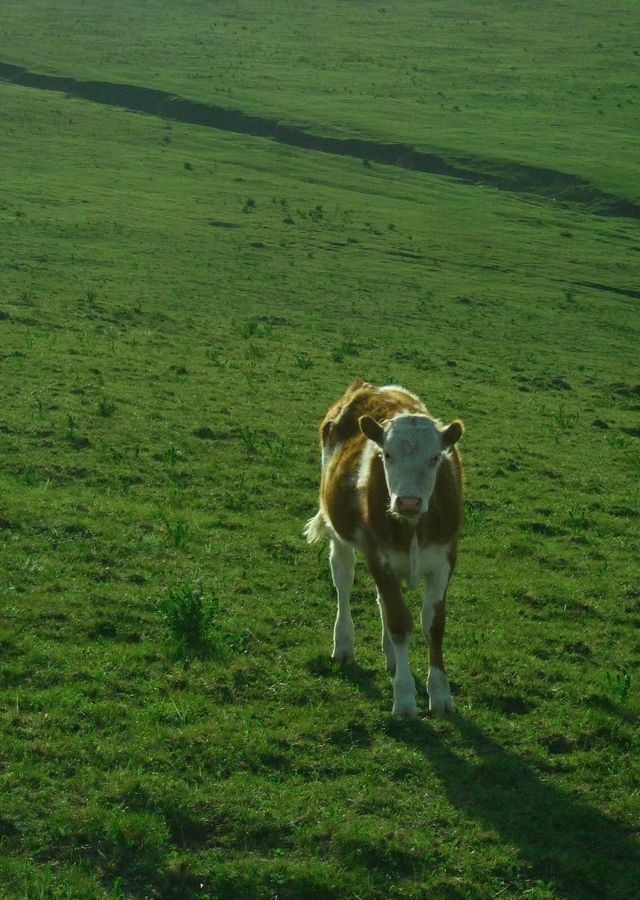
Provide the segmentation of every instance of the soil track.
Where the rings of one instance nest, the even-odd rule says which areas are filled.
[[[471,157],[447,158],[435,153],[422,152],[404,143],[382,143],[361,139],[337,138],[315,134],[296,126],[284,124],[273,118],[249,115],[240,111],[189,100],[164,91],[129,84],[79,80],[69,77],[48,75],[31,72],[25,68],[0,61],[0,79],[22,86],[60,92],[87,100],[190,124],[269,139],[294,147],[356,158],[364,162],[385,164],[512,192],[524,193],[568,203],[576,203],[596,214],[603,215],[640,218],[640,204],[607,194],[584,179],[548,168]]]

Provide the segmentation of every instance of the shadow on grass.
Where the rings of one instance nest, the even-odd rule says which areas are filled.
[[[317,677],[326,678],[333,678],[348,682],[368,698],[378,700],[382,697],[382,693],[376,682],[377,674],[376,670],[365,669],[356,662],[345,664],[336,663],[327,655],[322,654],[307,661],[306,668],[309,673]]]
[[[546,782],[514,752],[506,749],[461,715],[457,714],[450,719],[460,733],[453,741],[421,722],[392,722],[388,731],[395,739],[423,752],[433,766],[452,804],[466,815],[498,833],[502,840],[516,845],[531,877],[545,883],[552,882],[556,897],[622,900],[637,896],[640,882],[640,853],[631,829],[587,805],[584,801]]]

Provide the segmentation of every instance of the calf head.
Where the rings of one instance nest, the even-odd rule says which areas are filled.
[[[399,414],[383,425],[368,415],[359,419],[360,430],[380,448],[390,500],[389,508],[392,515],[415,521],[428,510],[430,498],[435,486],[438,469],[445,451],[459,440],[463,433],[463,424],[456,420],[443,429],[427,415]]]

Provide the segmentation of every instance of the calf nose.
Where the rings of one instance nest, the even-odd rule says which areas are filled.
[[[410,496],[399,496],[396,501],[396,508],[398,512],[403,515],[416,515],[421,511],[422,505],[422,500],[420,497]]]

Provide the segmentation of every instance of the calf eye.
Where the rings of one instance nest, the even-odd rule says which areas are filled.
[[[428,464],[431,468],[432,467],[436,466],[440,460],[440,454],[432,456],[428,460]]]

